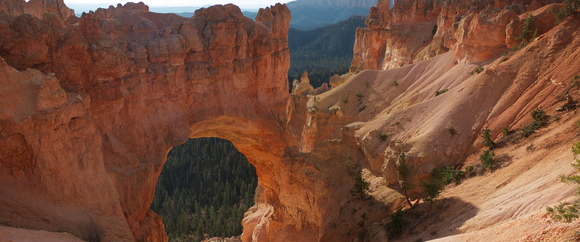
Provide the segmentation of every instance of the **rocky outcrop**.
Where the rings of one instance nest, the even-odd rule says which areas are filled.
[[[286,81],[289,62],[287,35],[290,13],[283,4],[260,10],[256,22],[244,17],[238,7],[230,5],[201,9],[191,18],[149,12],[144,4],[128,4],[85,14],[79,18],[53,14],[50,1],[44,5],[48,12],[40,15],[20,15],[22,10],[34,7],[40,1],[3,1],[4,13],[0,26],[0,64],[2,101],[0,142],[3,148],[0,153],[1,195],[0,224],[17,227],[55,231],[66,231],[82,239],[89,240],[95,235],[104,241],[124,240],[164,240],[165,236],[159,216],[149,210],[158,176],[171,147],[185,142],[188,138],[212,136],[230,139],[255,165],[266,189],[265,202],[275,199],[279,208],[276,170],[271,167],[284,153],[283,127],[288,94]],[[255,229],[256,233],[270,234],[276,227]],[[282,216],[283,210],[272,215]]]
[[[389,10],[388,1],[379,1],[376,7],[371,9],[366,21],[367,28],[358,29],[354,49],[354,58],[351,65],[351,71],[358,71],[366,69],[386,70],[417,62],[453,50],[457,60],[472,63],[481,61],[498,55],[513,45],[514,40],[521,32],[521,24],[528,15],[519,15],[558,1],[479,1],[472,3],[449,0],[430,0],[426,1],[395,1],[393,8]],[[538,18],[545,22],[551,22],[554,17],[542,14]],[[540,28],[538,34],[546,33],[547,28]],[[548,10],[541,13],[549,13]]]
[[[0,3],[0,11],[3,11],[7,14],[14,16],[25,14],[29,14],[34,17],[42,19],[45,14],[50,14],[58,16],[61,19],[65,21],[74,15],[74,10],[70,9],[64,4],[63,0],[31,0],[27,1],[15,0],[6,0],[1,2]]]
[[[361,0],[357,1],[345,0],[298,0],[290,3],[289,2],[289,6],[296,6],[319,7],[341,7],[362,8],[369,8],[375,4],[377,0]]]
[[[576,101],[580,95],[573,87],[573,70],[579,70],[580,17],[574,16],[543,34],[516,53],[488,62],[480,74],[469,75],[476,65],[468,63],[501,49],[494,41],[505,42],[519,33],[514,23],[536,13],[541,16],[550,9],[538,5],[536,12],[519,13],[519,6],[505,8],[484,4],[471,9],[462,4],[401,1],[380,20],[401,32],[384,31],[384,36],[401,39],[405,24],[417,22],[430,31],[437,20],[436,39],[422,43],[432,50],[443,50],[442,45],[452,50],[427,60],[387,70],[367,70],[335,78],[332,89],[322,93],[310,87],[306,74],[290,95],[287,88],[289,60],[286,35],[291,14],[283,4],[260,10],[255,22],[247,18],[234,5],[216,6],[197,11],[192,18],[149,12],[143,3],[120,5],[64,20],[60,15],[45,13],[40,17],[7,11],[0,15],[0,118],[0,224],[4,226],[68,233],[86,241],[166,240],[160,217],[149,209],[157,180],[170,148],[193,137],[217,137],[229,140],[255,165],[259,180],[255,205],[245,214],[242,241],[320,241],[385,240],[390,214],[405,205],[396,169],[404,152],[415,183],[427,179],[433,168],[470,162],[475,164],[482,148],[480,131],[487,127],[496,141],[505,125],[517,130],[531,121],[530,112],[540,106],[551,114],[557,110],[558,94],[566,92]],[[562,127],[540,129],[541,143],[519,141],[512,171],[506,179],[494,174],[465,182],[469,189],[446,196],[443,203],[453,208],[434,217],[434,224],[445,224],[436,230],[422,222],[412,225],[427,239],[474,231],[490,237],[498,227],[534,216],[574,191],[564,192],[556,185],[559,173],[567,172],[572,156],[561,155],[576,132],[567,130],[568,138],[559,138]],[[507,33],[482,45],[482,55],[472,48],[483,36],[473,30],[500,32]],[[396,45],[383,45],[369,38],[380,48],[416,53],[402,40]],[[562,120],[572,127],[577,119],[573,113],[562,113]],[[387,66],[402,55],[391,54],[389,61],[376,59],[376,65]],[[369,183],[368,190],[356,191],[360,177]],[[550,174],[551,180],[541,178],[546,167],[557,167]],[[419,187],[409,193],[415,202],[422,196]],[[459,13],[465,9],[467,16],[453,15],[450,8]],[[538,232],[525,230],[522,237]],[[535,9],[532,3],[521,10]],[[473,194],[479,188],[484,195]],[[545,154],[556,159],[544,160]],[[496,175],[498,180],[485,180]],[[380,32],[378,27],[368,33]]]

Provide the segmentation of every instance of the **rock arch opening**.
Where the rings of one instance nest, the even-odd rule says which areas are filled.
[[[198,138],[189,140],[184,144],[173,147],[167,156],[167,160],[159,177],[151,209],[162,216],[169,242],[179,238],[200,241],[207,237],[230,237],[239,236],[243,233],[242,222],[244,213],[254,205],[254,196],[258,181],[255,168],[248,161],[245,156],[238,151],[230,141],[214,138]]]

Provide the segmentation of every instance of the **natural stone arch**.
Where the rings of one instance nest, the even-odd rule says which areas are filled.
[[[260,11],[255,22],[243,16],[235,5],[217,6],[199,11],[191,18],[149,12],[144,4],[129,4],[82,15],[81,19],[71,18],[65,23],[49,14],[30,16],[1,16],[5,22],[22,21],[30,23],[0,29],[2,36],[18,36],[33,32],[41,33],[24,41],[6,39],[11,49],[3,51],[0,73],[9,77],[2,86],[12,88],[2,89],[4,109],[0,116],[3,128],[0,143],[9,147],[1,152],[0,178],[3,192],[9,199],[0,199],[1,213],[10,214],[0,220],[5,225],[53,231],[66,231],[85,240],[97,235],[101,240],[163,240],[165,236],[159,217],[148,209],[153,198],[156,182],[169,150],[191,138],[209,136],[230,140],[256,167],[265,191],[261,199],[270,211],[247,223],[251,233],[256,222],[261,223],[259,238],[273,239],[275,232],[283,231],[287,234],[302,234],[311,239],[316,237],[316,231],[301,232],[300,218],[291,218],[293,205],[284,206],[278,197],[281,193],[288,197],[296,188],[280,187],[283,179],[295,176],[283,173],[288,167],[286,127],[289,96],[287,89],[287,73],[289,62],[287,35],[290,13],[283,4]],[[34,204],[27,202],[32,196],[37,200]],[[40,71],[28,69],[38,67]]]

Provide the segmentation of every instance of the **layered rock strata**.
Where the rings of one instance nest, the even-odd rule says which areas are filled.
[[[479,62],[498,55],[512,47],[516,38],[521,34],[521,24],[528,15],[520,15],[551,3],[562,2],[545,0],[541,1],[479,1],[471,2],[447,0],[405,1],[396,1],[392,9],[389,9],[389,1],[379,1],[376,7],[372,7],[365,23],[369,27],[357,29],[354,51],[354,56],[350,70],[357,71],[368,69],[386,70],[417,62],[453,50],[457,59],[467,63]],[[538,34],[546,33],[548,27],[540,27]],[[553,21],[550,20],[549,28],[553,26]],[[545,15],[542,19],[551,18]]]
[[[1,225],[70,233],[82,239],[90,240],[97,236],[104,241],[122,240],[157,241],[166,239],[160,216],[149,210],[158,176],[171,147],[185,142],[189,138],[213,136],[231,140],[256,167],[265,192],[261,201],[269,203],[275,198],[275,209],[279,208],[276,172],[285,148],[283,132],[288,95],[286,82],[289,62],[287,35],[290,13],[283,4],[260,10],[255,22],[243,16],[239,8],[233,5],[217,6],[198,10],[192,18],[153,13],[142,3],[100,9],[76,19],[61,1],[2,1],[0,26],[1,126],[0,137]],[[260,228],[255,232],[269,234],[273,228]],[[282,216],[286,212],[276,210],[271,216]]]
[[[379,37],[355,48],[366,51],[372,43],[379,49],[399,50],[403,62],[393,62],[372,51],[359,56],[354,69],[404,65],[386,70],[366,70],[333,80],[332,89],[323,93],[313,89],[305,75],[289,95],[287,91],[288,52],[286,35],[291,14],[283,4],[260,10],[255,22],[242,16],[234,5],[216,6],[200,10],[191,18],[149,12],[144,4],[128,4],[85,14],[80,18],[55,13],[46,1],[41,14],[22,14],[27,5],[39,2],[3,1],[0,22],[0,154],[0,222],[3,226],[68,233],[84,240],[121,241],[162,241],[166,239],[160,217],[149,209],[158,176],[171,147],[197,137],[217,137],[231,140],[256,168],[259,180],[256,203],[245,215],[243,241],[386,241],[391,213],[405,204],[397,169],[404,152],[415,184],[428,178],[431,169],[475,160],[482,148],[480,130],[490,128],[493,139],[499,139],[502,127],[520,128],[531,122],[530,112],[541,106],[552,115],[561,101],[557,97],[563,93],[578,101],[580,94],[573,86],[574,70],[580,70],[580,17],[572,16],[556,27],[548,27],[550,7],[540,2],[503,8],[499,0],[469,7],[462,2],[398,1],[390,11],[382,0],[369,18],[369,26],[391,25],[402,33],[385,33],[401,46],[382,44]],[[539,179],[531,182],[518,173],[482,189],[496,204],[502,204],[502,210],[473,199],[473,189],[444,200],[458,210],[445,211],[438,218],[456,225],[429,232],[430,239],[472,231],[492,236],[492,224],[513,222],[528,217],[568,194],[554,188],[554,181]],[[518,23],[531,14],[538,16],[539,37],[520,50],[499,59],[488,58],[481,74],[468,74],[477,66],[469,63],[485,58],[513,44],[508,36],[519,36]],[[542,164],[552,165],[529,143],[513,138],[528,153],[513,158],[520,168],[533,167],[535,177],[541,177]],[[558,141],[546,147],[555,152],[567,149],[569,138],[555,139],[557,129],[548,128],[537,132]],[[437,56],[416,62],[417,49],[407,43],[430,47]],[[495,40],[482,39],[475,30],[506,33]],[[370,183],[367,191],[357,192],[355,182],[359,176]],[[558,156],[557,172],[568,166],[570,156]],[[534,191],[509,187],[510,180],[533,186]],[[409,21],[423,24],[412,33],[402,28]],[[436,40],[425,40],[437,21]],[[562,119],[571,124],[575,118],[573,113],[562,113]],[[409,193],[414,202],[422,195],[419,187]],[[527,231],[521,237],[545,230]]]

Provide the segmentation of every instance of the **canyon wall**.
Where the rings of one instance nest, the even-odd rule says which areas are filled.
[[[513,46],[514,40],[521,32],[520,26],[523,21],[519,15],[534,10],[551,3],[556,3],[561,1],[538,0],[518,1],[464,1],[442,0],[401,0],[396,2],[391,10],[388,1],[379,1],[376,7],[372,7],[365,23],[369,27],[357,29],[353,60],[349,71],[359,71],[367,69],[386,70],[418,62],[452,50],[455,54],[458,61],[469,63],[479,62],[497,56]],[[539,29],[539,35],[548,30],[544,27]]]
[[[391,10],[384,0],[371,10],[366,28],[358,31],[353,71],[324,94],[312,88],[306,75],[287,93],[289,58],[287,38],[290,13],[283,4],[260,10],[255,21],[245,18],[234,4],[198,10],[191,18],[149,12],[146,5],[130,3],[84,14],[78,19],[59,1],[2,0],[0,8],[0,121],[0,225],[25,229],[67,233],[84,240],[123,241],[166,241],[161,217],[149,209],[157,180],[170,148],[195,137],[217,137],[230,140],[256,168],[259,181],[255,205],[244,215],[243,241],[387,241],[391,213],[406,205],[397,172],[404,152],[415,184],[428,178],[435,167],[476,163],[482,147],[480,132],[489,127],[493,139],[520,147],[516,155],[500,150],[517,165],[508,176],[486,181],[492,174],[464,182],[472,188],[441,199],[449,209],[434,217],[439,227],[425,227],[420,219],[412,222],[414,231],[431,239],[471,232],[492,236],[497,225],[533,218],[546,207],[573,193],[573,189],[557,189],[557,172],[564,172],[573,157],[561,155],[575,135],[570,132],[562,137],[557,125],[538,131],[535,137],[558,141],[537,150],[534,141],[500,135],[502,128],[520,129],[531,121],[530,112],[541,106],[552,116],[563,102],[558,96],[565,91],[574,101],[580,98],[579,90],[571,88],[576,70],[580,70],[580,17],[574,15],[554,28],[551,7],[540,1],[512,4],[479,0],[475,6],[462,1],[397,1]],[[520,50],[493,58],[517,43],[521,23],[530,14],[537,16],[539,36]],[[420,209],[425,207],[419,185],[408,194]],[[370,184],[367,191],[356,192],[356,181],[359,176]],[[567,125],[578,119],[572,111],[558,114]],[[518,239],[548,231],[548,227],[520,233]],[[541,178],[546,164],[555,168],[550,180]],[[542,158],[559,152],[556,165]],[[512,188],[511,181],[519,181],[518,187],[534,186],[534,190]],[[480,74],[470,74],[479,63],[485,66]],[[522,169],[535,173],[520,177]],[[485,205],[492,197],[495,205]],[[485,194],[480,196],[473,187]]]
[[[143,3],[120,5],[83,14],[81,18],[74,17],[62,1],[15,1],[0,1],[0,85],[1,115],[0,190],[0,224],[8,226],[70,233],[84,240],[99,238],[104,241],[146,241],[166,239],[160,216],[149,210],[158,177],[171,147],[196,137],[218,137],[230,140],[256,167],[264,193],[262,201],[266,203],[276,200],[280,189],[274,182],[278,177],[279,164],[285,148],[284,126],[286,122],[287,90],[287,73],[289,62],[287,35],[290,13],[283,4],[260,10],[255,22],[243,16],[239,8],[233,5],[217,6],[198,10],[192,18],[183,18],[176,15],[151,13]],[[273,228],[255,229],[269,235]],[[268,216],[284,216],[281,210]]]

